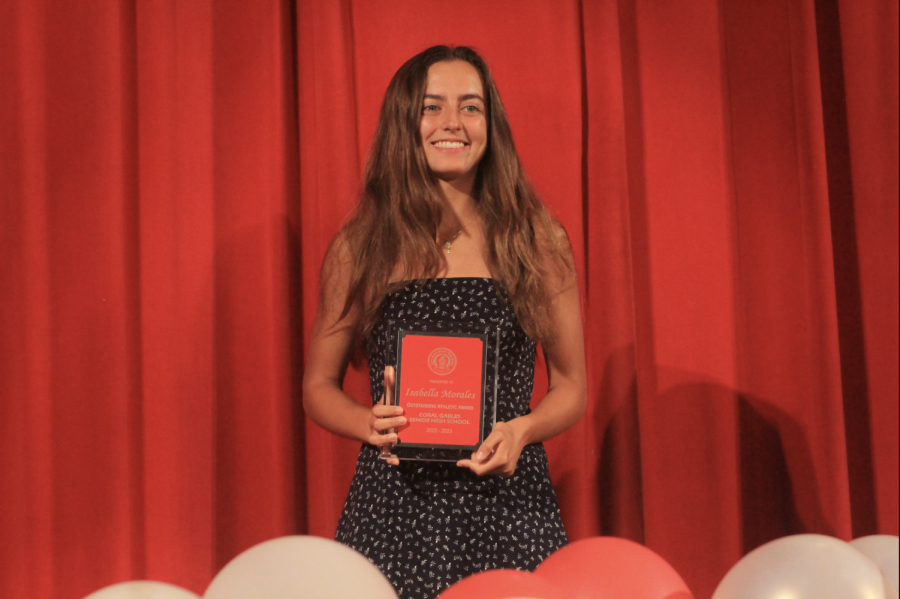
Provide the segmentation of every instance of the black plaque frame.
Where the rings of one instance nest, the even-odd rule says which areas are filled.
[[[403,341],[407,336],[414,335],[479,338],[483,341],[482,372],[482,407],[480,415],[478,444],[473,445],[457,445],[404,443],[402,430],[398,435],[399,441],[392,448],[392,453],[402,460],[447,461],[455,462],[464,459],[468,459],[490,433],[496,423],[497,403],[497,386],[499,366],[499,325],[466,321],[413,321],[389,320],[387,328],[387,349],[386,364],[395,367],[396,381],[393,396],[388,399],[392,405],[400,405],[399,395],[403,375],[400,359]]]

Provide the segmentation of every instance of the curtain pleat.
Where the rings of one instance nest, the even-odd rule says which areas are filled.
[[[216,403],[214,299],[215,196],[213,186],[213,107],[211,6],[207,3],[172,2],[137,6],[138,163],[139,173],[141,316],[142,418],[146,577],[173,576],[195,588],[202,587],[215,564],[216,554],[211,539],[216,539],[214,447]],[[206,25],[188,27],[189,22]]]
[[[299,89],[301,222],[299,246],[302,256],[304,348],[307,344],[318,306],[319,270],[330,241],[355,203],[360,169],[357,131],[352,10],[350,1],[343,0],[332,3],[298,3],[297,24]],[[307,420],[304,450],[307,462],[306,494],[307,510],[305,530],[312,534],[333,537],[336,526],[355,466],[358,443],[338,438]],[[369,401],[368,374],[355,367],[348,372],[344,387],[350,395],[362,403]]]
[[[318,304],[319,267],[330,241],[352,209],[384,91],[392,74],[408,57],[437,42],[475,46],[492,65],[527,173],[572,239],[583,302],[590,402],[579,424],[546,445],[569,537],[615,535],[644,543],[675,565],[699,598],[707,598],[730,567],[751,549],[780,536],[811,531],[845,538],[875,533],[898,534],[898,4],[891,0],[710,0],[668,4],[646,0],[464,0],[453,8],[414,0],[78,2],[16,0],[0,3],[0,576],[0,596],[78,599],[108,584],[141,578],[171,582],[200,593],[226,561],[258,542],[288,534],[333,535],[355,467],[358,443],[336,438],[303,415],[301,385],[306,348]],[[344,387],[361,404],[370,402],[367,368],[351,368]],[[540,401],[548,381],[540,358],[533,401]]]
[[[896,221],[900,220],[898,172],[898,52],[898,2],[851,2],[840,0],[833,9],[839,19],[831,19],[832,41],[833,63],[839,61],[846,112],[834,111],[845,129],[842,174],[851,178],[843,183],[840,207],[832,221],[845,225],[836,230],[835,247],[843,251],[840,257],[836,250],[838,311],[842,318],[841,356],[855,535],[867,535],[898,528],[897,492],[900,479],[898,416],[900,390],[896,361],[900,312],[898,301],[898,250]]]

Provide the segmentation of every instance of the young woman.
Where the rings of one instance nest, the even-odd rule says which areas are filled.
[[[431,598],[465,576],[492,568],[532,569],[567,541],[541,442],[566,430],[582,415],[586,404],[586,382],[580,302],[566,234],[541,203],[522,170],[499,94],[485,63],[471,48],[436,46],[413,57],[396,72],[385,94],[356,212],[334,239],[323,264],[320,310],[314,327],[304,383],[304,407],[310,418],[330,431],[363,442],[356,472],[335,539],[361,551],[383,570],[403,599]],[[471,458],[454,463],[379,460],[379,446],[397,442],[397,432],[408,426],[402,407],[383,405],[384,391],[393,384],[393,369],[385,364],[385,321],[401,317],[416,320],[488,320],[499,325],[503,342],[499,372],[497,425]],[[341,390],[344,375],[355,350],[367,348],[373,408],[364,408]],[[529,411],[537,341],[543,345],[550,381],[548,392],[533,411]]]

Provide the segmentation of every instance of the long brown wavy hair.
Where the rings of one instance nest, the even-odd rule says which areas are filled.
[[[363,183],[357,208],[336,238],[350,272],[346,297],[339,321],[352,312],[358,316],[356,335],[362,343],[379,319],[384,296],[411,281],[434,277],[444,261],[435,239],[445,203],[426,161],[419,130],[429,67],[437,62],[461,60],[470,64],[478,71],[487,97],[488,145],[478,167],[473,193],[487,239],[488,263],[492,275],[505,292],[523,330],[538,342],[551,339],[553,328],[550,305],[558,273],[573,273],[564,230],[551,216],[525,175],[514,145],[511,129],[494,80],[485,61],[470,47],[433,46],[408,60],[394,75],[385,94],[363,178]],[[323,291],[330,274],[323,272]]]

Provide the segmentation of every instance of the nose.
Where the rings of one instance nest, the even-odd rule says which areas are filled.
[[[444,123],[444,129],[449,130],[458,130],[461,126],[459,116],[455,111],[448,111]]]

